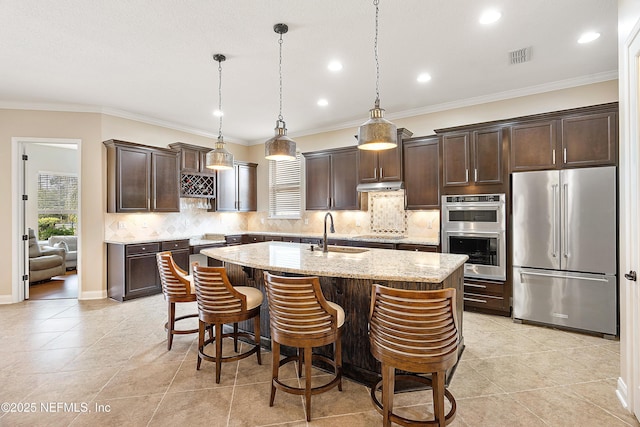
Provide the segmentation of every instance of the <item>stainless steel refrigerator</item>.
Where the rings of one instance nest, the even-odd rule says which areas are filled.
[[[617,292],[616,268],[617,262],[616,167],[590,168],[512,173],[513,242],[512,246],[513,282],[513,318],[594,332],[612,336],[618,335]]]

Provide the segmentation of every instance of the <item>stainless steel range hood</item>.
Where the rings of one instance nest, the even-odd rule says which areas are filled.
[[[356,190],[359,192],[367,192],[386,191],[390,191],[401,190],[405,188],[403,181],[394,181],[392,182],[385,182],[371,183],[361,184],[357,185]]]

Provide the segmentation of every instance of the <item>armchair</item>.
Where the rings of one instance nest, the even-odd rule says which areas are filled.
[[[29,282],[31,283],[50,279],[51,277],[65,274],[66,270],[65,266],[66,254],[64,248],[54,248],[44,249],[40,247],[36,239],[34,230],[29,228],[28,232],[29,238]]]
[[[48,240],[48,245],[42,249],[61,248],[65,248],[65,266],[67,270],[74,270],[77,266],[77,236],[65,235],[59,236],[50,236]]]

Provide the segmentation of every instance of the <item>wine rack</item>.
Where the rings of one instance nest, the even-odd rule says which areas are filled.
[[[180,193],[182,197],[215,198],[215,176],[207,175],[181,174],[181,180]]]

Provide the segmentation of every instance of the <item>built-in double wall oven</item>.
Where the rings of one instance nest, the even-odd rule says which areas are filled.
[[[506,241],[505,194],[450,195],[442,196],[442,252],[467,255],[469,258],[465,265],[464,277],[486,279],[500,281],[506,280]]]

